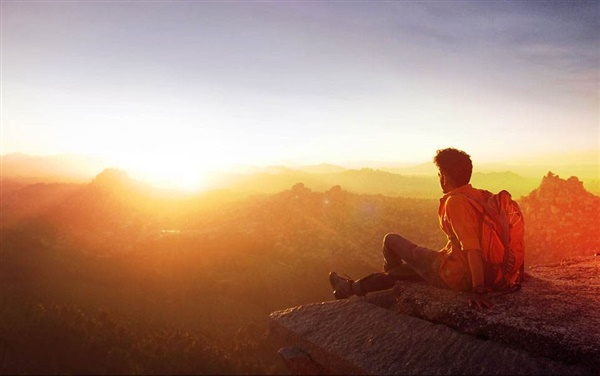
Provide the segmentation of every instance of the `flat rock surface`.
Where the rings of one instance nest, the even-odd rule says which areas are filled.
[[[600,256],[563,261],[562,263],[531,268],[520,292],[502,295],[489,294],[495,307],[484,310],[467,307],[467,294],[432,288],[422,283],[412,282],[398,283],[394,289],[357,298],[307,305],[272,313],[270,319],[272,330],[290,343],[307,352],[314,360],[337,373],[358,374],[600,374]]]
[[[393,289],[394,301],[389,308],[398,312],[437,323],[441,323],[465,333],[472,334],[501,343],[513,348],[527,351],[537,356],[542,356],[572,364],[581,364],[600,369],[600,256],[567,260],[557,264],[540,266],[530,269],[521,290],[515,293],[496,296],[489,294],[495,307],[485,310],[469,308],[466,303],[467,295],[450,291],[430,288],[420,283],[400,283]]]
[[[589,374],[590,370],[585,367],[567,365],[545,358],[534,357],[522,351],[518,351],[502,345],[459,332],[447,326],[393,312],[363,301],[352,301],[346,300],[303,306],[273,313],[271,319],[272,329],[289,342],[307,352],[316,363],[322,364],[337,374],[415,374],[419,375],[458,374],[489,375],[521,374],[558,375]]]

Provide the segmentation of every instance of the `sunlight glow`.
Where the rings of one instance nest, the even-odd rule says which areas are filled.
[[[207,176],[215,170],[207,165],[201,165],[202,160],[195,159],[191,160],[189,156],[185,156],[175,153],[120,153],[115,162],[119,167],[124,169],[130,174],[132,178],[146,182],[156,187],[168,189],[174,189],[188,191],[199,191],[207,188],[208,183]]]
[[[145,181],[159,188],[176,189],[186,191],[197,191],[202,190],[205,186],[206,181],[204,172],[195,168],[191,168],[187,166],[179,165],[174,163],[169,165],[163,164],[154,166],[146,165],[142,165],[128,169],[131,173],[131,177]]]

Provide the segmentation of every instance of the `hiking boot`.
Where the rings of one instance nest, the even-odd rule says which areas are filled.
[[[329,275],[329,280],[330,284],[334,291],[333,292],[335,299],[345,299],[351,297],[354,293],[352,288],[353,280],[346,278],[341,277],[335,272],[331,272]]]

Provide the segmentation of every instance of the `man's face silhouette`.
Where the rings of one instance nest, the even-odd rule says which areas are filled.
[[[438,172],[439,181],[441,189],[442,189],[443,193],[447,193],[452,189],[451,185],[443,171],[440,169]]]

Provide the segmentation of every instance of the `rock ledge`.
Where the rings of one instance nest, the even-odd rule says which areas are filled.
[[[306,305],[272,313],[270,319],[272,332],[303,353],[303,363],[314,362],[314,367],[290,369],[294,373],[375,374],[583,374],[600,375],[600,257],[590,257],[563,261],[557,264],[531,268],[520,292],[491,297],[495,307],[487,310],[470,309],[466,304],[466,295],[451,291],[431,288],[421,283],[410,282],[398,283],[394,289],[359,298]]]

